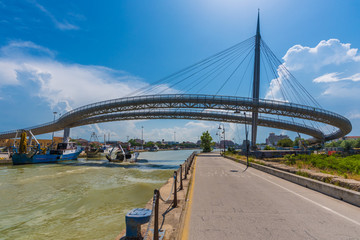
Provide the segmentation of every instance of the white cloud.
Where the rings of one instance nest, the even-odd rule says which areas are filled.
[[[360,73],[357,73],[352,75],[348,77],[339,78],[340,73],[335,72],[333,73],[328,73],[323,75],[319,77],[314,79],[313,82],[318,83],[330,83],[342,81],[348,80],[351,81],[356,82],[360,81]]]
[[[324,66],[331,64],[339,64],[348,62],[353,61],[360,61],[360,57],[358,54],[358,48],[351,48],[351,45],[348,43],[342,43],[337,39],[330,39],[328,40],[322,40],[318,45],[313,48],[305,46],[300,45],[296,45],[290,48],[287,52],[283,58],[285,66],[290,70],[310,69],[314,69],[316,70]]]
[[[356,119],[360,119],[360,112],[358,110],[354,110],[356,111],[353,111],[348,114],[348,118],[352,120]]]
[[[142,79],[123,71],[113,69],[102,66],[97,66],[63,63],[56,60],[54,52],[44,47],[35,44],[31,42],[18,42],[11,42],[6,46],[0,47],[0,92],[3,87],[16,86],[25,89],[30,95],[38,97],[48,104],[51,109],[61,113],[83,105],[104,100],[119,98],[128,95],[138,89],[150,85]],[[115,124],[108,123],[91,125],[75,128],[71,131],[71,137],[90,137],[90,133],[94,131],[99,135],[111,133],[113,139],[124,139],[124,135],[131,138],[141,136],[140,132],[135,123],[140,121],[121,121]],[[188,129],[193,129],[198,126],[195,122],[178,129],[179,139],[186,139],[181,136],[190,136],[192,132]],[[153,136],[167,136],[174,130],[166,129],[158,129],[154,128],[152,133],[147,136],[152,139],[153,134],[157,134]],[[170,88],[165,83],[156,89],[156,92],[162,91],[165,93],[178,93],[178,91]],[[0,101],[6,100],[6,94],[12,94],[5,92],[1,94]],[[60,131],[57,135],[63,135]],[[148,92],[149,95],[155,92]]]
[[[283,95],[283,90],[282,92],[281,88],[283,84],[283,81],[285,81],[286,75],[284,75],[283,66],[285,64],[283,64],[278,67],[277,72],[278,78],[273,79],[271,80],[269,88],[266,93],[265,98],[266,99],[271,99],[281,101],[286,101],[286,96]]]
[[[44,47],[35,44],[31,42],[23,42],[17,41],[5,46],[0,49],[0,88],[9,85],[27,86],[27,83],[31,83],[32,89],[32,94],[39,97],[44,100],[54,109],[61,111],[70,109],[94,102],[122,97],[131,93],[137,89],[148,85],[144,80],[123,71],[116,70],[101,66],[97,66],[62,63],[53,58],[54,55],[52,51]],[[160,85],[157,91],[164,90],[168,93],[174,93],[177,91],[169,88],[167,85]]]
[[[338,83],[333,83],[326,86],[324,91],[322,92],[322,96],[326,96],[332,98],[333,100],[335,96],[339,102],[341,98],[342,100],[340,101],[344,101],[344,99],[350,100],[346,103],[344,103],[344,106],[348,106],[349,102],[350,104],[351,102],[352,106],[357,107],[357,106],[352,104],[358,104],[356,103],[360,100],[360,96],[359,94],[360,90],[360,86],[358,85],[354,86],[347,84],[343,83],[345,82],[342,82]]]
[[[58,21],[53,14],[49,11],[42,5],[41,5],[34,0],[32,0],[33,4],[41,11],[50,18],[57,28],[61,30],[78,30],[79,28],[79,27],[75,25],[70,23],[66,20],[63,20],[63,22]]]
[[[211,126],[210,127],[209,122],[198,121],[198,122],[191,121],[189,122],[184,126],[187,127],[198,127],[203,129],[210,128]]]
[[[360,73],[354,72],[348,69],[348,63],[354,63],[359,64],[360,60],[360,56],[357,48],[351,48],[351,44],[347,43],[342,43],[337,39],[321,40],[314,48],[300,45],[295,45],[289,49],[283,58],[284,62],[277,70],[278,78],[272,80],[264,98],[271,99],[284,100],[283,95],[284,91],[289,93],[290,89],[285,89],[286,85],[284,83],[285,79],[289,79],[289,76],[284,67],[294,72],[308,73],[312,76],[317,73],[324,72],[324,68],[331,67],[333,69],[341,70],[338,72],[324,73],[319,77],[315,78],[312,82],[317,83],[323,83],[322,87],[327,88],[322,92],[322,96],[334,94],[339,95],[340,92],[354,92],[354,86],[348,89],[348,85],[337,86],[346,89],[340,89],[340,91],[336,91],[334,86],[324,85],[344,81],[349,81],[356,82],[360,81]],[[312,87],[305,83],[310,81],[306,79],[302,79],[303,84],[308,90]]]
[[[41,46],[29,41],[10,41],[9,44],[0,48],[0,52],[2,56],[6,56],[14,58],[15,56],[18,58],[22,57],[22,58],[27,56],[30,55],[36,54],[35,56],[45,57],[49,57],[53,58],[55,56],[55,52],[45,47]]]
[[[353,111],[348,114],[347,115],[348,118],[352,120],[359,119],[360,119],[360,114],[359,110],[355,110]]]

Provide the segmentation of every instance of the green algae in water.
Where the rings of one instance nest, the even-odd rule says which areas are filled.
[[[29,165],[19,166],[8,166],[0,167],[0,239],[114,239],[125,226],[125,214],[133,208],[144,207],[151,197],[155,188],[160,188],[172,175],[174,170],[190,155],[192,151],[165,151],[167,152],[145,153],[140,154],[143,163],[135,164],[109,164],[104,161],[86,161],[67,164]]]

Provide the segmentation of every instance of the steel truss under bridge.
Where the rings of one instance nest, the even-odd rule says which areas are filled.
[[[312,142],[322,142],[342,137],[349,133],[352,129],[352,125],[348,119],[338,114],[319,108],[279,101],[263,99],[259,99],[255,101],[251,98],[195,94],[166,94],[164,95],[151,95],[122,98],[99,102],[83,106],[68,112],[55,121],[24,129],[25,130],[30,130],[36,135],[43,134],[79,126],[96,123],[114,121],[144,119],[191,119],[237,123],[251,123],[251,113],[255,110],[261,114],[283,116],[295,119],[303,119],[323,123],[337,128],[332,132],[325,134],[312,126],[273,118],[259,117],[258,123],[262,126],[283,129],[301,133],[312,136]],[[0,139],[13,138],[20,129],[0,133]]]

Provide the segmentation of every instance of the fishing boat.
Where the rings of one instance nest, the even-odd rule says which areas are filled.
[[[149,148],[149,152],[157,152],[159,149],[160,148],[156,145],[154,145],[154,146]]]
[[[37,147],[33,148],[29,151],[27,150],[26,131],[21,132],[21,138],[18,150],[14,145],[14,152],[12,156],[13,165],[31,164],[42,163],[56,163],[61,161],[76,160],[81,151],[81,148],[77,148],[76,144],[71,142],[59,143],[56,150],[49,150],[45,152],[41,149],[40,144],[30,130],[29,132],[32,136],[32,138],[37,142]]]
[[[106,155],[106,158],[111,162],[136,162],[139,155],[139,152],[133,152],[129,150],[131,149],[124,150],[120,144],[119,145],[111,149],[110,153]]]
[[[87,146],[85,150],[86,156],[88,158],[100,158],[101,156],[102,149],[99,143],[99,140],[95,132],[94,131],[91,135],[89,142],[90,142],[89,146]]]

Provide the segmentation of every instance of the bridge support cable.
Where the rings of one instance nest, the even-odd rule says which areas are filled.
[[[225,58],[232,54],[233,54],[239,51],[243,48],[246,48],[248,45],[253,43],[253,37],[249,38],[233,46],[211,56],[192,65],[174,73],[166,77],[154,82],[150,85],[136,90],[127,95],[126,97],[138,95],[143,95],[147,93],[154,93],[155,90],[159,88],[165,84],[168,84],[177,80],[180,78],[184,78],[189,75],[193,72],[199,70],[199,68],[204,68],[204,66],[212,65],[216,61],[219,59]]]
[[[214,80],[218,80],[219,79],[221,74],[222,74],[233,64],[243,55],[243,51],[232,59],[230,59],[222,64],[221,68],[215,70],[220,70],[207,82],[203,83],[205,79],[200,82],[193,87],[188,90],[196,88],[199,84],[202,84],[195,93],[198,93],[205,90],[203,89],[207,88],[205,87],[212,84]],[[250,50],[249,52],[251,52],[252,47],[253,49],[253,45],[251,45],[245,50]],[[214,72],[215,73],[216,71]]]
[[[244,53],[248,52],[245,57],[246,58],[251,51],[252,50],[248,51],[248,50],[254,48],[252,47],[254,46],[250,45],[245,48],[246,49],[241,49],[235,56],[231,56],[231,58],[226,60],[225,59],[225,58],[220,59],[214,63],[220,63],[219,65],[224,68],[222,70],[218,72],[217,76],[218,76],[225,71],[224,70],[228,68],[238,59],[242,56],[244,55]],[[198,71],[183,79],[181,79],[177,82],[170,86],[168,87],[172,88],[190,78],[191,77],[195,76],[195,74],[199,73],[204,70],[208,70],[206,69],[211,67],[213,66],[209,65],[208,66]],[[199,77],[195,77],[194,83],[198,80],[196,79],[201,79],[204,75],[209,76],[220,70],[219,66],[215,66],[215,68],[214,69],[210,69],[209,71],[204,73],[203,75]],[[208,78],[203,78],[202,82]],[[211,78],[216,80],[216,77]],[[210,82],[207,82],[207,84],[210,84],[211,80]],[[163,90],[160,94],[165,92]],[[224,60],[224,62],[220,61]],[[184,87],[187,88],[187,86]],[[240,64],[241,65],[242,61]]]
[[[288,77],[289,78],[287,78],[290,83],[292,82],[296,85],[294,88],[294,89],[298,89],[302,91],[296,91],[307,97],[304,97],[305,101],[306,99],[310,100],[313,105],[317,107],[322,108],[322,107],[316,100],[306,89],[291,73],[284,65],[276,56],[271,50],[268,46],[263,40],[262,42],[264,47],[269,54],[272,58],[275,66],[280,66],[283,72],[285,72]]]
[[[252,62],[253,58],[252,56],[249,60],[247,65],[241,78],[239,82],[236,90],[234,96],[237,96],[239,90],[242,83],[247,72],[251,62]],[[249,97],[250,92],[248,95]]]
[[[276,69],[277,73],[274,78],[277,82],[280,89],[282,93],[287,92],[286,94],[282,94],[285,100],[291,102],[303,103],[309,106],[315,106],[321,108],[321,106],[301,84],[289,71],[286,67],[275,55],[263,40],[262,41],[264,54],[269,62],[269,65],[274,69]],[[311,122],[310,120],[310,124],[313,125],[315,124],[319,129],[324,128],[329,132],[332,132],[327,125],[321,126],[316,122]]]
[[[263,40],[262,42],[264,47],[262,48],[266,57],[270,67],[273,69],[274,75],[274,79],[276,79],[278,86],[284,94],[284,101],[306,104],[307,105],[313,105],[318,106],[318,103],[311,98],[307,97],[307,93],[303,93],[302,88],[297,88],[293,85],[291,80],[289,79],[289,75],[287,70],[283,63],[281,63],[267,46]]]

